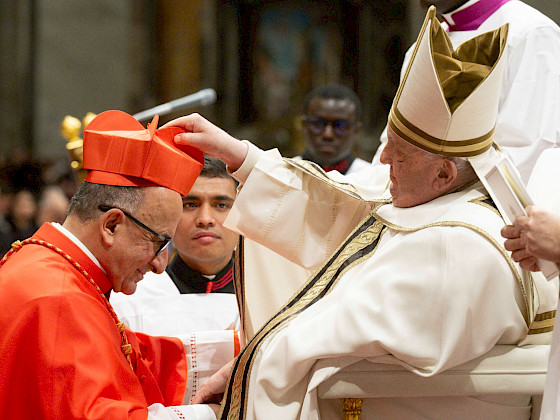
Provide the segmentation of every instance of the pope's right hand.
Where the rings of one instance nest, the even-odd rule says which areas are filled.
[[[227,165],[229,170],[233,172],[237,170],[243,162],[247,154],[248,146],[244,143],[230,135],[204,118],[200,115],[195,113],[172,120],[162,127],[176,126],[181,128],[187,132],[176,135],[174,141],[179,144],[187,144],[197,148],[207,155],[221,160]]]

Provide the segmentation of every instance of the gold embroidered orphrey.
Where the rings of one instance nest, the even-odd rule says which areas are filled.
[[[249,378],[255,357],[261,345],[269,336],[285,327],[304,310],[328,294],[336,285],[338,281],[346,271],[368,258],[374,253],[381,237],[387,229],[373,215],[369,215],[363,223],[359,225],[322,268],[316,271],[306,283],[288,301],[256,334],[239,355],[235,363],[222,404],[221,419],[246,419],[247,398]]]
[[[529,333],[536,333],[530,329],[546,319],[549,323],[554,321],[554,314],[550,313],[536,315],[534,288],[531,281],[528,291],[514,264],[505,249],[489,234],[475,225],[457,221],[444,221],[413,228],[405,228],[386,221],[377,214],[379,208],[388,203],[378,203],[364,220],[349,236],[322,267],[314,272],[308,281],[287,302],[256,334],[239,355],[234,365],[223,400],[220,418],[230,420],[242,420],[246,418],[248,390],[253,363],[261,345],[267,338],[284,328],[304,310],[331,292],[343,274],[356,265],[369,258],[374,254],[382,236],[388,229],[409,233],[433,227],[462,227],[473,231],[489,241],[505,258],[520,286],[525,303],[526,310],[525,321],[530,328]],[[359,418],[359,414],[354,409],[345,413],[346,418]],[[242,260],[238,265],[237,273],[242,273]]]

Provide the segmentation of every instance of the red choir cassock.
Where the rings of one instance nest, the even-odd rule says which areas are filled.
[[[39,419],[43,418],[70,419],[147,419],[147,406],[152,404],[181,405],[186,387],[186,361],[184,347],[179,338],[153,337],[127,330],[126,334],[132,349],[130,364],[121,350],[121,335],[101,295],[85,276],[64,257],[48,247],[38,244],[27,244],[9,258],[0,270],[0,371],[0,419]],[[103,293],[108,293],[112,287],[110,281],[101,269],[75,244],[50,224],[44,224],[33,237],[53,245],[72,257],[93,279]]]
[[[186,356],[183,343],[177,338],[153,337],[127,330],[117,317],[106,299],[112,288],[112,282],[98,265],[72,240],[48,222],[0,263],[0,419],[147,419],[149,406],[158,403],[169,406],[182,404],[186,388],[187,371]],[[173,138],[181,129],[173,128],[157,128],[157,115],[147,129],[131,116],[120,111],[106,111],[95,118],[85,129],[83,146],[84,166],[89,172],[86,181],[101,184],[124,186],[162,186],[185,195],[195,181],[203,165],[202,153],[193,148],[174,145]]]

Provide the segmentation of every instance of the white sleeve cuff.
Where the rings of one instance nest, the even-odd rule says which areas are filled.
[[[217,420],[213,410],[208,405],[202,404],[198,405],[166,407],[161,404],[153,404],[148,407],[148,416],[147,420]]]
[[[244,183],[255,165],[264,152],[264,151],[259,148],[250,142],[246,140],[241,140],[248,145],[248,150],[247,155],[241,166],[234,172],[229,172],[235,179],[241,183]]]
[[[198,405],[180,406],[170,407],[177,415],[179,419],[190,420],[217,420],[213,410],[209,406],[205,404],[196,404]]]
[[[235,357],[240,349],[239,337],[236,330],[217,330],[213,331],[201,331],[184,336],[183,335],[177,336],[184,344],[187,366],[187,384],[183,404],[189,404],[202,385],[216,372]]]

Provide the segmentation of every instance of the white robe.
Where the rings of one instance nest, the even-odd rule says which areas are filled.
[[[366,161],[360,158],[356,157],[344,175],[348,175],[361,172],[363,170],[367,169],[371,164],[371,162]],[[300,156],[296,156],[292,159],[296,159],[299,160],[303,158]]]
[[[190,294],[181,294],[167,273],[156,274],[150,272],[145,275],[142,281],[137,284],[137,291],[133,294],[111,293],[110,301],[119,318],[133,330],[156,336],[167,336],[180,337],[189,345],[185,345],[188,371],[186,396],[185,401],[189,402],[203,383],[213,374],[237,355],[241,345],[238,329],[226,329],[238,323],[239,316],[235,294],[226,293]]]
[[[147,333],[151,335],[172,335],[211,330],[223,330],[238,323],[239,315],[235,294],[229,293],[203,293],[181,294],[167,272],[159,274],[148,272],[137,285],[137,289],[134,294],[112,293],[110,300],[121,320],[126,322],[131,329]]]
[[[539,159],[527,187],[531,194],[536,205],[553,213],[560,214],[560,195],[554,192],[560,188],[560,166],[557,164],[560,159],[560,149],[545,151]],[[552,339],[547,376],[541,411],[541,420],[554,420],[560,418],[560,327],[556,324]]]
[[[358,173],[368,168],[371,164],[371,162],[366,161],[360,158],[355,158],[351,165],[348,169],[346,173],[348,175],[352,174],[353,173]]]
[[[523,180],[527,182],[533,166],[541,152],[549,147],[560,147],[560,28],[550,19],[535,9],[520,1],[513,0],[503,5],[486,20],[478,29],[470,31],[452,31],[448,33],[454,48],[477,35],[497,28],[504,24],[509,23],[506,51],[507,62],[502,85],[495,131],[495,142],[509,155],[521,174]],[[381,135],[381,143],[373,160],[373,164],[379,164],[379,156],[387,140],[386,131]],[[402,70],[404,72],[412,54],[413,46],[406,53]]]
[[[375,254],[344,272],[331,292],[301,313],[282,329],[274,330],[264,338],[251,365],[247,403],[247,419],[275,418],[290,419],[309,419],[330,418],[317,396],[317,386],[341,368],[361,359],[402,365],[420,375],[432,375],[482,355],[498,343],[518,343],[527,336],[526,303],[522,297],[522,285],[513,273],[507,253],[501,247],[500,230],[504,223],[497,214],[480,204],[468,202],[483,195],[480,191],[472,190],[448,195],[411,209],[400,209],[387,204],[380,209],[379,216],[403,228],[391,228],[381,238]],[[235,175],[244,184],[225,223],[227,227],[271,248],[304,267],[314,269],[332,254],[369,211],[372,204],[356,198],[356,192],[363,196],[378,197],[380,193],[362,178],[362,186],[347,186],[347,192],[334,189],[316,176],[294,168],[273,151],[258,154],[251,146],[247,159]],[[458,407],[452,415],[456,418],[499,418],[493,410],[501,406],[481,399],[461,398],[454,401],[448,399],[384,400],[383,418],[395,418],[409,404],[419,409],[405,418],[421,418],[451,405]],[[527,398],[521,396],[511,401],[504,419],[528,418]],[[443,221],[466,223],[483,229],[495,243],[465,226],[435,226],[410,233],[405,230]],[[260,341],[266,328],[254,338]]]
[[[307,279],[311,272],[303,267],[290,261],[269,249],[247,238],[243,238],[244,242],[244,264],[243,268],[245,285],[244,291],[245,297],[243,302],[258,302],[260,296],[267,296],[267,305],[245,305],[244,333],[247,339],[252,338],[255,332],[267,321],[271,314],[275,313],[290,297],[293,290],[297,290]],[[350,176],[356,178],[360,174],[365,174],[364,178],[368,179],[371,168],[371,163],[356,157],[345,175],[333,171],[329,172],[329,176],[345,179]],[[276,282],[270,280],[275,276],[280,276],[282,281],[287,287],[280,288],[276,287]],[[299,155],[293,159],[302,159]],[[268,281],[261,281],[264,277]]]
[[[560,331],[556,323],[552,340],[548,369],[541,411],[541,420],[557,420],[560,416]],[[557,310],[560,310],[560,304],[559,306]]]

